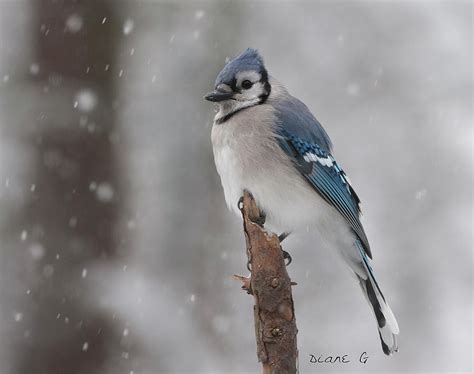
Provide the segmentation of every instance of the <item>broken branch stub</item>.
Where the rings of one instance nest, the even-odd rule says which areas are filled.
[[[263,373],[280,374],[297,373],[297,358],[298,354],[296,340],[297,331],[291,287],[292,283],[288,275],[280,243],[277,235],[267,232],[263,227],[265,217],[261,213],[250,193],[245,190],[242,203],[239,205],[242,212],[248,259],[251,271],[250,279],[245,277],[236,276],[243,284],[242,288],[254,296],[255,303],[254,308],[255,329],[257,345],[257,355],[259,360],[263,365]]]

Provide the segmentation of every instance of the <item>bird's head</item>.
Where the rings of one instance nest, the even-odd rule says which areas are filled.
[[[268,75],[263,62],[263,59],[255,49],[248,48],[241,54],[228,62],[217,76],[215,84],[215,90],[205,95],[205,99],[219,104],[221,112],[226,115],[234,113],[242,109],[263,103],[269,95],[271,90],[271,86],[268,80]]]

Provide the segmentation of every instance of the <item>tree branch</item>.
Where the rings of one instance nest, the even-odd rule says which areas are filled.
[[[287,272],[279,239],[277,235],[267,232],[263,227],[265,218],[259,210],[250,192],[244,191],[243,200],[239,206],[243,217],[243,224],[246,240],[247,254],[251,272],[250,278],[239,276],[234,276],[243,282],[242,288],[255,297],[254,312],[255,328],[257,347],[257,355],[260,362],[262,362],[264,374],[286,374],[297,373],[297,358],[298,354],[296,340],[297,331],[291,287],[292,283]]]

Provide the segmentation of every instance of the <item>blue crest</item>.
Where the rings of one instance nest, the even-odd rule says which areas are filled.
[[[266,72],[264,65],[263,60],[256,49],[247,48],[243,53],[229,61],[217,76],[215,84],[216,86],[223,83],[232,86],[234,80],[237,73],[241,71],[248,71],[246,70],[261,72],[259,73]]]

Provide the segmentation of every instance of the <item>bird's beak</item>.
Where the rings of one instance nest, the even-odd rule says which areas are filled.
[[[230,99],[234,96],[232,92],[226,92],[219,90],[214,90],[214,91],[207,93],[204,97],[206,100],[214,102],[218,102]]]

